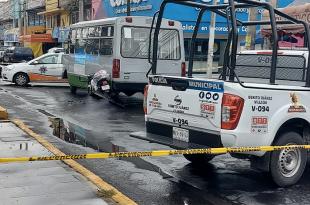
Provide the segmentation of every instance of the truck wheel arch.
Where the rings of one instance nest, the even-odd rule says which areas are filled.
[[[293,131],[292,130],[300,134],[303,138],[307,144],[310,144],[310,122],[302,118],[292,118],[283,123],[279,128],[273,140],[272,144],[273,146],[274,142],[280,137],[282,133],[289,131]]]

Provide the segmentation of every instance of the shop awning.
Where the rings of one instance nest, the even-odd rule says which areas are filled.
[[[301,25],[280,25],[282,26],[278,26],[278,33],[284,33],[293,34],[304,33],[304,27]],[[272,34],[271,28],[269,27],[270,28],[265,28],[261,29],[261,35],[264,36],[268,36]]]
[[[286,14],[295,18],[299,20],[307,21],[310,25],[310,3],[307,3],[303,5],[290,6],[279,10]],[[302,25],[296,24],[291,24],[281,25],[277,25],[278,32],[282,33],[280,32],[291,34],[304,33],[304,28]],[[264,26],[261,31],[261,32],[263,36],[267,36],[271,34],[272,33],[270,27],[271,26]],[[276,21],[287,20],[277,16],[276,16]],[[265,11],[264,14],[264,18],[267,19],[269,15],[267,11]]]
[[[49,15],[57,13],[60,13],[66,10],[62,8],[56,8],[54,9],[53,9],[37,13],[37,15]]]
[[[53,43],[54,41],[51,35],[52,34],[33,34],[29,35],[21,36],[19,40],[21,41],[19,42],[40,42]]]

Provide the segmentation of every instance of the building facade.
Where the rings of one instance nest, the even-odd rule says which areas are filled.
[[[185,48],[186,56],[188,56],[190,41],[195,25],[195,21],[199,12],[195,9],[179,5],[168,5],[165,11],[164,17],[166,18],[180,21],[183,25],[185,42]],[[96,19],[126,15],[127,9],[127,0],[92,0],[93,4],[92,9],[92,13],[93,19]],[[201,25],[199,29],[198,36],[194,50],[195,54],[194,60],[196,64],[195,67],[202,68],[206,65],[205,61],[207,61],[209,34],[210,16],[210,12],[205,12]],[[214,56],[214,60],[221,63],[223,60],[223,52],[225,47],[228,30],[226,19],[217,15],[216,19],[215,32]],[[162,2],[161,0],[132,0],[130,5],[131,9],[131,15],[136,16],[153,16],[156,11],[158,11]],[[238,9],[237,12],[238,18],[244,21],[248,20],[249,16],[249,9]],[[285,7],[294,2],[294,0],[282,0],[277,2],[274,0],[270,0],[279,7]],[[242,27],[239,29],[240,41],[245,43],[245,38],[247,34],[247,27]],[[197,2],[201,2],[213,4],[213,0],[197,0]],[[261,18],[263,10],[259,9],[257,14],[257,18]],[[219,3],[227,3],[227,0],[215,0]],[[258,34],[256,38],[261,38]]]

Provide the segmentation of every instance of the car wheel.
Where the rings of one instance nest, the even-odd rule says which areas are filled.
[[[78,87],[72,86],[70,84],[70,91],[72,94],[76,94],[77,88]]]
[[[275,151],[271,153],[270,166],[270,172],[273,180],[277,185],[281,187],[285,187],[293,185],[299,181],[304,172],[306,166],[307,160],[307,151],[303,149],[282,149],[284,150]],[[282,134],[274,144],[275,146],[292,145],[300,145],[304,144],[304,141],[300,134],[296,132],[287,132]]]
[[[21,86],[26,86],[29,82],[29,78],[27,74],[23,73],[17,73],[14,77],[13,81],[16,85]]]
[[[193,163],[194,164],[202,164],[207,163],[212,160],[215,156],[216,155],[200,154],[184,154],[183,156],[189,161]]]
[[[8,63],[10,60],[11,59],[7,56],[4,56],[3,59],[4,62]]]

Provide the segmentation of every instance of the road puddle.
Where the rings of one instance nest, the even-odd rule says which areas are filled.
[[[107,140],[101,140],[97,135],[99,134],[94,133],[94,132],[88,129],[86,129],[78,125],[65,120],[61,118],[53,117],[48,117],[49,120],[51,124],[50,126],[53,130],[53,135],[67,142],[74,144],[80,145],[84,147],[88,147],[93,149],[99,152],[121,152],[126,151],[125,148],[116,145]]]
[[[53,130],[53,135],[67,142],[85,147],[91,148],[99,152],[123,152],[128,151],[124,147],[113,144],[109,138],[105,139],[98,133],[93,132],[92,130],[86,129],[74,123],[72,123],[61,118],[53,117],[48,117],[50,123],[50,126]],[[121,160],[127,161],[132,163],[138,168],[151,171],[154,171],[160,174],[164,178],[171,178],[171,176],[163,172],[161,168],[155,165],[150,163],[142,158],[118,158]],[[69,154],[74,154],[73,152]]]

